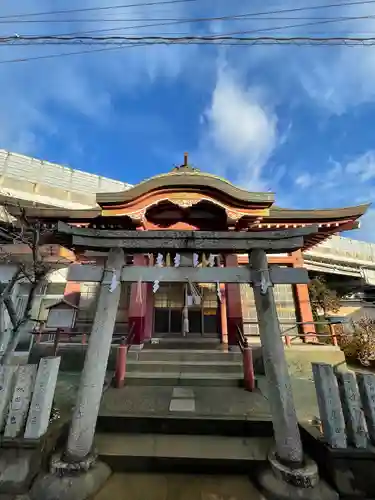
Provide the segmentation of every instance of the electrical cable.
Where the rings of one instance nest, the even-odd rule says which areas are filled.
[[[151,23],[140,25],[134,25],[108,29],[75,32],[61,35],[43,35],[48,37],[55,36],[70,36],[72,37],[102,32],[107,32],[120,31],[132,29],[137,29],[153,27],[166,26],[180,24],[204,22],[210,21],[210,22],[236,19],[249,14],[245,14],[241,15],[206,18],[201,18],[183,19],[169,22]],[[313,20],[309,22],[269,27],[265,28],[259,28],[251,30],[233,32],[229,35],[240,34],[248,34],[282,30],[301,27],[314,26],[325,24],[329,24],[348,21],[371,19],[375,19],[375,15],[367,15],[365,16],[342,17],[330,18],[317,21]],[[18,38],[20,35],[14,36]],[[33,35],[36,37],[41,35]]]
[[[120,35],[93,36],[91,35],[12,35],[14,36],[0,37],[0,44],[10,43],[14,45],[19,44],[21,40],[28,41],[48,41],[52,40],[69,42],[70,41],[77,41],[84,43],[88,41],[103,42],[113,40],[118,40],[122,41],[131,39],[133,41],[136,37],[125,37]],[[237,31],[226,33],[217,34],[210,37],[218,40],[227,37],[238,35],[244,35],[274,31],[278,31],[288,29],[300,27],[313,26],[324,24],[328,24],[334,22],[339,22],[336,20],[328,20],[324,21],[312,22],[270,27],[250,30]],[[155,26],[151,24],[152,25],[133,26],[122,29],[133,28],[138,29],[141,27],[146,27]],[[195,36],[187,37],[186,38],[194,39],[199,38]],[[161,37],[154,36],[156,37],[146,37],[149,38],[156,39]],[[362,17],[356,17],[350,19],[362,19]],[[161,23],[157,25],[164,25],[170,23]],[[209,37],[200,37],[205,40]],[[137,37],[137,39],[143,38],[141,37]]]
[[[130,8],[142,6],[148,6],[181,3],[186,3],[198,1],[199,0],[163,0],[165,1],[140,3],[134,4],[125,4],[114,6],[95,7],[75,9],[55,11],[31,13],[27,14],[17,14],[4,16],[0,16],[0,19],[4,19],[28,17],[32,17],[46,15],[52,15],[70,13],[107,10],[126,8]],[[375,3],[375,0],[362,0],[360,1],[352,1],[328,4],[322,4],[310,6],[285,9],[281,9],[270,11],[266,11],[253,13],[254,16],[264,15],[277,13],[296,12],[311,10],[324,9],[337,7],[363,5]]]
[[[113,28],[106,28],[95,30],[88,30],[64,34],[68,36],[75,36],[98,33],[106,33],[118,31],[122,31],[132,29],[141,29],[151,27],[156,27],[173,25],[178,24],[184,24],[190,22],[218,21],[231,20],[240,20],[241,15],[235,16],[225,16],[213,18],[200,18],[192,19],[189,21],[179,20],[181,21],[150,23],[142,25],[136,25]],[[280,26],[269,28],[263,28],[268,31],[284,29],[291,27],[298,27],[315,26],[314,21],[309,23],[303,23],[281,27]],[[348,18],[343,18],[342,21],[351,20],[358,20],[362,19],[375,18],[375,14],[374,16],[359,16]],[[241,33],[255,33],[263,30],[259,28],[259,30],[246,31]],[[328,19],[327,22],[317,22],[316,25],[321,24],[329,24]],[[341,20],[341,18],[332,18],[332,22],[336,22],[337,19]]]
[[[71,13],[81,12],[96,11],[118,9],[150,6],[154,6],[170,4],[185,3],[195,2],[199,0],[161,0],[163,1],[146,2],[131,4],[125,4],[113,6],[91,7],[85,8],[64,10],[54,11],[40,12],[24,14],[16,14],[12,15],[0,16],[0,19],[5,19],[14,18],[16,19],[24,17],[33,17],[45,15],[51,15]],[[350,2],[353,3],[363,3],[361,2]]]
[[[360,16],[345,16],[323,17],[281,16],[280,17],[274,16],[264,17],[266,16],[259,17],[255,14],[251,13],[245,13],[243,14],[237,14],[213,17],[189,18],[153,18],[149,17],[137,18],[95,18],[87,19],[83,18],[77,19],[61,19],[39,20],[23,20],[17,21],[17,24],[24,23],[88,23],[92,22],[96,23],[113,22],[133,22],[156,21],[179,23],[218,21],[229,20],[244,21],[253,20],[257,22],[261,21],[284,20],[303,20],[326,21],[347,20],[366,19],[375,17],[375,15],[371,14]],[[15,24],[15,22],[11,20],[0,20],[0,24]]]
[[[242,39],[234,38],[230,40],[223,40],[219,45],[230,46],[242,46],[275,45],[318,46],[324,46],[328,45],[335,46],[339,45],[352,46],[375,46],[375,38],[335,38],[318,39],[306,38],[288,38],[258,37],[253,39],[249,38]],[[118,50],[140,46],[162,45],[179,45],[183,44],[190,45],[218,45],[217,40],[184,39],[179,41],[169,40],[164,38],[158,41],[142,42],[131,42],[119,44],[113,46],[96,49],[44,55],[4,60],[0,60],[0,64],[26,62],[37,60],[55,58],[76,55]],[[234,43],[235,39],[238,42]]]

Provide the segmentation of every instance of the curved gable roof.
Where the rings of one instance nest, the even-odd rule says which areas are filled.
[[[362,216],[367,210],[371,204],[369,203],[356,206],[330,209],[312,209],[308,210],[304,209],[286,209],[274,206],[270,208],[270,213],[267,219],[273,219],[277,220],[281,219],[308,220],[310,219],[315,220],[319,219],[322,220],[332,220],[344,218],[356,219]]]
[[[228,181],[211,174],[194,171],[185,172],[173,171],[171,173],[163,174],[153,177],[144,181],[125,191],[110,193],[99,193],[96,198],[98,205],[104,205],[122,203],[128,203],[148,193],[161,189],[178,189],[185,188],[203,190],[211,190],[220,192],[236,201],[237,204],[244,205],[251,203],[258,203],[265,204],[269,206],[274,202],[274,193],[264,192],[250,192],[234,185]]]

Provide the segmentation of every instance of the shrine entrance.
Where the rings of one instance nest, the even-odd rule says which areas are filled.
[[[183,321],[184,309],[186,306],[189,323],[189,333],[186,334],[187,337],[201,337],[220,338],[220,310],[217,292],[216,285],[212,283],[201,283],[197,287],[198,296],[192,296],[184,283],[161,283],[159,290],[155,293],[154,300],[154,337],[174,337],[183,336]]]

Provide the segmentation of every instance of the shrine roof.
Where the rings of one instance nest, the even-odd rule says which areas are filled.
[[[370,204],[363,204],[363,205],[341,208],[319,209],[288,209],[272,206],[268,215],[263,218],[263,222],[290,221],[294,220],[299,221],[305,220],[308,221],[326,221],[346,218],[349,219],[356,219],[362,216],[369,208]],[[93,220],[99,217],[103,217],[101,208],[83,209],[77,210],[58,208],[37,207],[25,206],[27,216],[33,219],[48,220],[63,220],[75,222],[81,222]],[[12,215],[16,217],[20,213],[20,209],[18,205],[7,205],[7,211]]]
[[[171,172],[155,176],[140,183],[124,191],[112,193],[97,193],[96,200],[99,206],[104,206],[129,203],[147,194],[161,189],[165,190],[182,189],[186,188],[204,192],[211,191],[215,191],[223,194],[233,199],[237,204],[244,205],[254,203],[269,206],[274,202],[274,193],[266,192],[251,192],[241,188],[218,176],[208,173],[199,171],[193,168],[176,167]]]
[[[346,218],[355,219],[361,217],[367,210],[371,204],[369,203],[360,205],[340,208],[318,209],[287,209],[275,206],[271,206],[269,215],[266,219],[273,220],[283,220],[287,219],[298,220],[328,220]]]

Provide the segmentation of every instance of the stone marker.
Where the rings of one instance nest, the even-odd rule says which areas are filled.
[[[366,419],[367,427],[370,438],[373,445],[375,445],[375,374],[357,373],[357,380],[361,397],[362,405],[364,413]]]
[[[12,392],[14,387],[15,375],[17,366],[8,366],[2,365],[0,368],[0,432],[2,432],[4,427],[7,420],[8,413],[10,400],[12,396]]]
[[[34,385],[37,368],[37,365],[23,365],[18,368],[13,396],[10,407],[4,435],[5,438],[12,438],[16,437],[20,434],[24,427],[28,412]]]
[[[355,377],[352,372],[341,372],[335,374],[338,381],[343,412],[346,425],[346,431],[350,444],[357,448],[367,448],[368,444],[368,437],[367,428],[363,411],[359,392]]]
[[[312,363],[312,368],[320,416],[322,422],[323,434],[326,441],[330,447],[343,449],[347,448],[347,440],[345,422],[339,392],[338,384],[332,366],[325,363]]]
[[[29,412],[24,437],[26,439],[37,439],[44,435],[48,428],[55,390],[61,357],[47,357],[41,359],[39,365]]]

